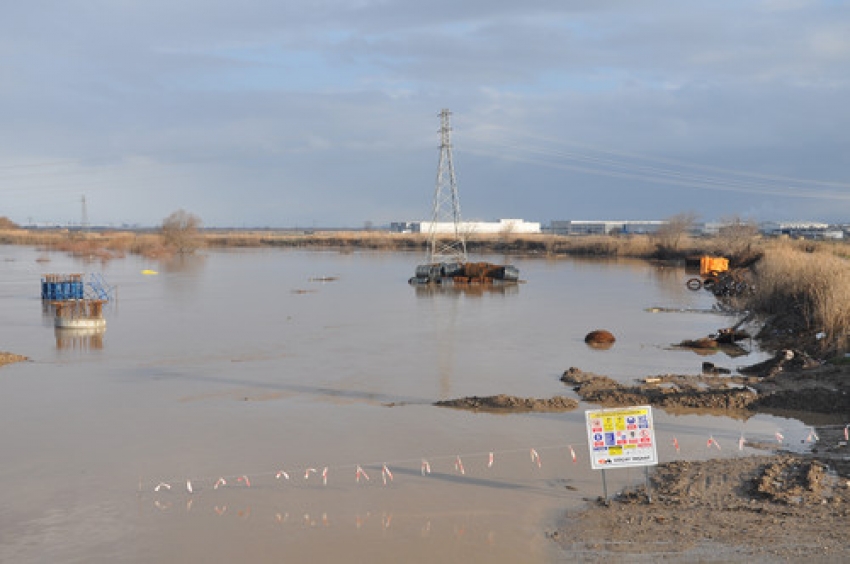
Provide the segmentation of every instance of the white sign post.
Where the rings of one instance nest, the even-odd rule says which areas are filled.
[[[585,411],[587,425],[589,450],[592,469],[601,470],[605,500],[608,500],[605,469],[638,466],[645,466],[646,490],[651,503],[648,474],[648,466],[657,465],[658,461],[651,406],[638,406],[634,407],[593,410]]]

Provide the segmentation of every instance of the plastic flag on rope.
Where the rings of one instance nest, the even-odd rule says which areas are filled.
[[[576,453],[571,445],[569,445],[569,447],[571,458],[573,463],[576,463],[577,461]]]
[[[304,478],[305,480],[309,479],[310,474],[313,473],[317,473],[317,470],[314,468],[309,468],[305,470]]]
[[[359,483],[361,476],[367,480],[368,481],[370,481],[370,479],[363,469],[358,465],[356,468],[356,482],[358,482]]]
[[[742,451],[744,447],[745,443],[745,439],[743,435],[741,435],[739,439],[738,444],[739,451]]]
[[[463,464],[459,455],[457,455],[455,463],[455,470],[459,472],[461,475],[465,475],[465,471],[463,465]]]
[[[186,483],[186,488],[188,493],[193,493],[193,489],[192,484],[190,480],[187,480]]]
[[[490,468],[493,466],[494,462],[494,454],[495,453],[491,452],[489,454],[488,464],[488,468]]]
[[[247,487],[251,487],[250,481],[247,475],[240,476],[242,477],[237,478],[237,482],[244,482]]]
[[[427,460],[423,459],[421,465],[421,472],[422,476],[424,476],[431,473],[430,465]]]
[[[844,433],[845,441],[850,441],[850,425],[846,425],[844,429]]]
[[[276,479],[280,479],[282,475],[288,481],[290,478],[288,474],[288,473],[283,470],[281,470],[276,473]]]
[[[322,472],[322,476],[323,484],[324,485],[326,486],[328,482],[328,467],[324,467]]]
[[[781,443],[784,441],[784,437],[778,430],[775,434],[775,439],[776,437],[777,442]]]
[[[809,433],[807,437],[806,442],[816,442],[820,439],[819,438],[815,430],[812,428]]]
[[[226,480],[222,477],[220,477],[216,482],[214,486],[214,490],[216,490],[221,486],[223,486],[227,484]]]
[[[673,444],[676,451],[678,454],[680,451],[680,449],[678,441],[676,437],[673,437]]]
[[[158,492],[163,488],[170,490],[171,488],[170,484],[164,482],[160,482],[154,489],[155,492]]]
[[[385,485],[387,484],[387,480],[392,481],[393,479],[393,475],[385,463],[382,468],[382,476],[383,484]]]
[[[227,508],[227,506],[223,506],[220,508],[219,506],[215,506],[214,509],[216,513],[220,516],[221,516],[226,512]]]
[[[541,460],[539,455],[535,449],[531,447],[530,451],[531,461],[536,463],[539,469],[542,465]]]
[[[711,448],[709,447],[714,446],[719,450],[721,450],[719,443],[712,437],[714,436],[710,436],[707,442],[707,448]]]

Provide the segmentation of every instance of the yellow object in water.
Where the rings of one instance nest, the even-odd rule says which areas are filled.
[[[713,257],[705,255],[700,258],[700,272],[701,276],[705,276],[713,274],[723,273],[729,270],[729,262],[727,258],[723,257]]]
[[[158,272],[153,270],[146,269],[141,271],[141,273],[144,275],[157,275],[158,273]]]

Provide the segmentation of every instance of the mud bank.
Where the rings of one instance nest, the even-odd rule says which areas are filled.
[[[20,362],[29,360],[28,358],[22,355],[15,354],[7,352],[0,351],[0,366],[17,362]]]
[[[817,427],[818,439],[810,454],[793,454],[780,451],[777,445],[749,445],[775,451],[764,455],[719,458],[705,461],[673,461],[649,469],[650,491],[643,485],[614,494],[610,499],[587,499],[586,509],[567,513],[547,535],[571,561],[595,562],[632,561],[703,562],[801,560],[836,562],[850,560],[850,447],[840,424]],[[667,375],[646,377],[626,386],[608,377],[569,368],[561,378],[583,401],[604,406],[653,405],[670,412],[723,415],[745,419],[759,412],[788,411],[826,415],[845,424],[850,423],[850,368],[785,360],[778,354],[776,360],[755,365],[743,375]],[[487,397],[470,397],[438,402],[438,406],[503,413],[576,409],[576,401],[560,395],[547,400],[500,395]]]
[[[750,375],[738,376],[696,375],[663,375],[644,378],[634,385],[624,385],[608,377],[586,372],[572,366],[564,373],[560,380],[571,386],[582,400],[608,407],[649,404],[667,409],[745,411],[752,412],[766,410],[802,411],[825,414],[850,413],[850,374],[845,367],[823,366],[807,369],[790,369],[774,372],[775,366],[768,365],[769,376]]]
[[[850,523],[850,481],[833,473],[822,462],[791,455],[776,455],[692,462],[678,461],[660,465],[653,470],[650,481],[652,502],[648,503],[644,486],[620,493],[606,503],[600,499],[592,501],[584,511],[567,515],[563,523],[548,536],[576,561],[607,562],[622,556],[681,562],[764,561],[810,559],[817,561],[846,561],[850,556],[850,545],[847,541],[847,528]]]
[[[435,406],[478,411],[515,413],[522,412],[546,412],[569,411],[577,408],[578,404],[576,400],[558,395],[549,399],[524,398],[502,394],[502,395],[482,397],[472,396],[463,398],[434,402]]]

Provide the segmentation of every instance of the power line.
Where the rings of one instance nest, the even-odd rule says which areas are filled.
[[[502,141],[490,131],[469,136],[478,142],[479,146],[466,149],[471,153],[510,161],[617,178],[623,178],[703,189],[777,196],[819,199],[844,200],[850,199],[850,183],[810,180],[792,177],[754,173],[715,166],[702,165],[626,152],[600,149],[546,137],[522,134],[497,127],[493,130],[510,134],[513,140],[525,136],[531,143],[519,143]],[[565,150],[565,146],[581,146],[585,151]]]

